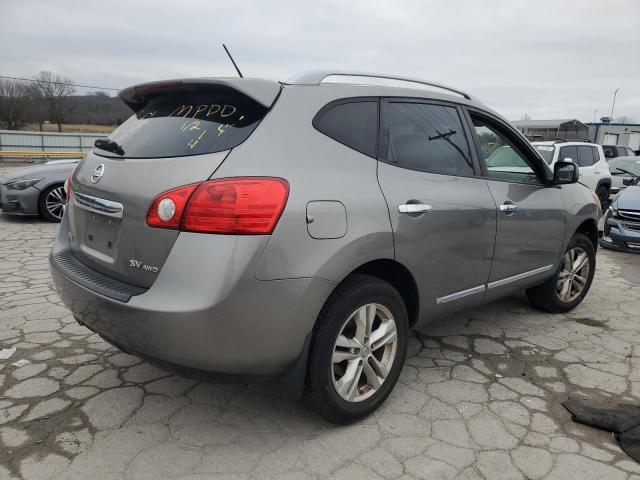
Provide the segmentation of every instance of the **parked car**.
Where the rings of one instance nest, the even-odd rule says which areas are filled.
[[[79,160],[54,160],[41,165],[27,167],[19,170],[11,171],[0,178],[0,211],[5,214],[24,215],[39,215],[52,222],[60,222],[63,214],[63,209],[66,199],[63,187],[65,180],[77,165]]]
[[[638,176],[640,176],[640,157],[634,156],[625,156],[612,159],[608,162],[610,171],[612,176],[612,183],[611,194],[614,195],[625,188],[630,182]]]
[[[372,82],[371,75],[312,71],[284,83],[250,78],[187,79],[146,84],[124,89],[119,97],[136,113],[86,156],[68,181],[70,199],[50,258],[56,290],[77,320],[118,347],[169,370],[220,381],[279,379],[290,396],[305,395],[321,415],[334,422],[348,422],[369,414],[386,399],[398,379],[405,357],[410,328],[524,289],[533,305],[549,312],[566,312],[582,302],[595,275],[599,198],[578,182],[578,169],[574,163],[556,162],[553,172],[524,137],[504,119],[464,92],[424,81],[407,79],[415,88],[325,82],[341,74]],[[487,161],[501,146],[510,148],[509,161],[489,168]],[[433,92],[434,85],[450,93]]]
[[[539,153],[551,167],[559,160],[575,162],[579,167],[580,174],[579,181],[597,194],[602,204],[606,204],[609,200],[612,181],[610,172],[601,146],[593,143],[582,142],[552,141],[546,141],[542,142],[532,142]]]
[[[626,156],[635,156],[638,154],[634,150],[628,147],[616,145],[604,145],[602,146],[607,162],[614,158]]]
[[[640,177],[636,175],[630,175],[630,178],[625,181],[629,186],[615,196],[604,217],[604,231],[600,243],[603,247],[626,252],[640,253],[640,185]]]

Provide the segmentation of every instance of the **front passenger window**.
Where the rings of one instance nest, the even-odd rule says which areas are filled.
[[[525,160],[523,157],[503,135],[480,119],[473,118],[473,123],[480,148],[480,161],[484,164],[488,176],[497,180],[510,181],[522,183],[540,183],[534,171]]]

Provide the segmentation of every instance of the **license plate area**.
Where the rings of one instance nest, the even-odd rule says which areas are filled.
[[[84,227],[81,238],[79,238],[81,250],[86,254],[104,262],[110,263],[114,263],[117,256],[117,246],[121,223],[121,219],[111,217],[88,211],[83,211],[81,215],[84,217]]]

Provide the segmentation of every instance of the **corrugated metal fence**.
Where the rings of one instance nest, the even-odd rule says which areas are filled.
[[[16,152],[20,151],[29,152],[85,152],[91,149],[96,139],[101,138],[105,138],[108,134],[90,133],[64,133],[0,130],[0,151],[7,151]],[[2,157],[3,160],[23,160],[25,156],[15,155],[17,156]],[[58,154],[56,158],[61,158]]]

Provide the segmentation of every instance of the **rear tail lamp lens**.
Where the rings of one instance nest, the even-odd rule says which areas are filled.
[[[286,205],[289,191],[288,181],[280,178],[262,177],[239,177],[206,181],[199,184],[182,187],[159,195],[153,202],[147,216],[147,223],[154,227],[179,229],[185,231],[207,233],[230,234],[268,234],[272,233]]]
[[[149,226],[169,229],[179,229],[181,223],[184,210],[190,197],[199,184],[191,184],[162,193],[155,198],[147,214],[147,223]]]
[[[69,175],[65,181],[64,184],[63,188],[66,195],[66,199],[67,203],[70,200],[72,187],[72,178],[75,171],[75,167]]]

